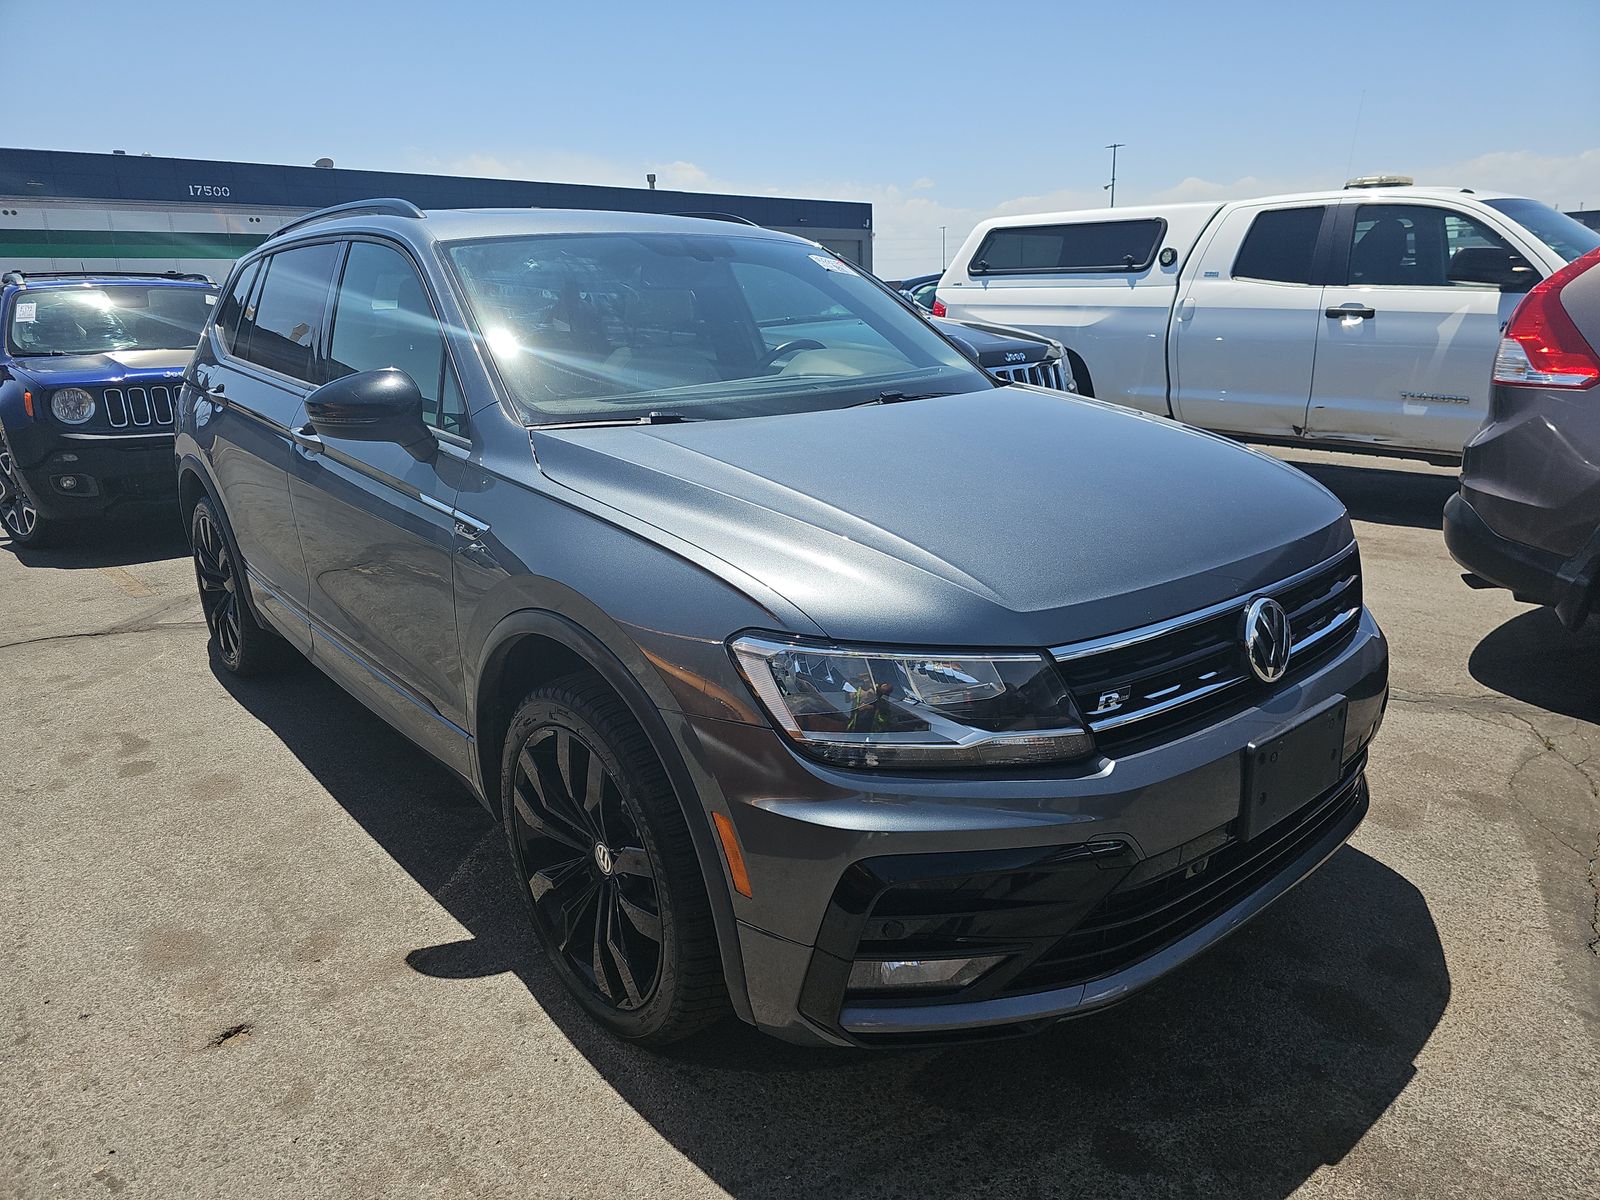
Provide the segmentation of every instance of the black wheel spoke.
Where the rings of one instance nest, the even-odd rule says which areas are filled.
[[[613,885],[612,890],[612,902],[607,920],[606,951],[629,1003],[634,1007],[641,1003],[643,998],[641,990],[635,981],[628,955],[622,944],[624,939],[618,916],[621,898]]]
[[[571,797],[557,771],[541,748],[540,752],[524,751],[520,763],[524,773],[545,810],[551,815],[563,821],[572,829],[581,834],[585,843],[592,846],[595,837],[581,808]]]
[[[598,902],[592,944],[592,959],[591,966],[597,987],[608,1000],[616,1000],[615,992],[606,969],[606,962],[611,956],[606,946],[609,924],[614,914],[614,907],[610,902],[609,889],[604,889]]]
[[[622,913],[637,932],[652,941],[659,943],[661,939],[661,923],[658,915],[641,907],[630,899],[619,889],[617,895],[617,903]]]
[[[521,782],[513,784],[513,800],[518,818],[535,834],[551,839],[576,850],[586,858],[591,848],[588,840],[568,823],[553,814],[548,817],[535,809],[535,802]]]
[[[588,756],[588,767],[582,798],[583,806],[592,828],[603,842],[608,840],[602,805],[602,799],[608,779],[600,756],[591,752]]]
[[[654,871],[647,854],[642,848],[632,847],[625,847],[615,851],[615,862],[614,869],[617,874],[650,880],[654,881]]]

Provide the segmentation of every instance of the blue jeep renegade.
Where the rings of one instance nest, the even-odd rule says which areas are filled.
[[[33,546],[61,538],[75,523],[137,501],[171,501],[177,496],[173,452],[173,409],[182,376],[217,293],[206,276],[92,272],[25,275],[12,271],[0,283],[0,478],[0,523],[13,542]]]

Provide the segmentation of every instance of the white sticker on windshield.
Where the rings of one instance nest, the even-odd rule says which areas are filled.
[[[18,303],[16,310],[16,321],[24,323],[31,323],[36,321],[36,302]]]
[[[853,273],[851,268],[841,260],[830,256],[819,254],[811,254],[809,257],[828,271],[843,273]]]
[[[214,294],[207,294],[205,297],[205,303],[209,306],[214,306],[217,301],[217,296]]]

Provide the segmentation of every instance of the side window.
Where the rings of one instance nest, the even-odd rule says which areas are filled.
[[[923,308],[931,310],[937,298],[938,281],[919,286],[912,294],[914,302]]]
[[[461,432],[465,405],[445,351],[443,331],[417,270],[406,256],[393,248],[370,242],[352,242],[336,302],[330,352],[329,378],[393,367],[409,374],[423,396],[425,417],[430,424],[450,432]]]
[[[1458,251],[1488,248],[1513,253],[1511,245],[1476,219],[1450,210],[1423,205],[1362,205],[1357,211],[1350,257],[1349,281],[1352,285],[1434,287],[1452,286],[1450,263]]]
[[[265,261],[265,276],[255,300],[253,317],[246,311],[239,322],[239,356],[264,368],[307,383],[317,383],[316,345],[339,247],[333,242],[286,250],[269,256]]]
[[[1234,278],[1301,284],[1311,284],[1315,251],[1325,212],[1325,206],[1265,210],[1254,217],[1231,270]]]
[[[237,331],[260,267],[259,262],[252,264],[240,273],[228,295],[222,301],[215,318],[215,329],[224,349],[231,353],[236,353]]]
[[[1165,222],[1159,219],[1137,219],[1029,227],[1011,227],[992,230],[979,246],[968,269],[974,274],[1021,273],[1137,271],[1150,266],[1165,230]]]

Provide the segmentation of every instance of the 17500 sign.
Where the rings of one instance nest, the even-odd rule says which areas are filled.
[[[230,196],[230,188],[226,186],[198,184],[189,184],[189,196],[225,198]]]

